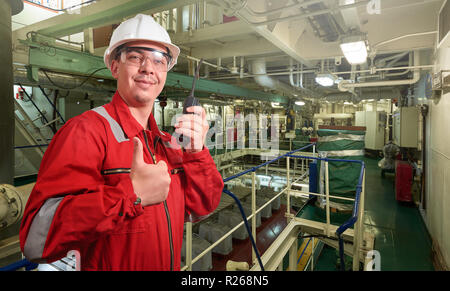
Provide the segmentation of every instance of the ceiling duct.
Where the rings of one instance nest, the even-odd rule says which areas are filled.
[[[253,77],[257,84],[266,88],[283,92],[292,95],[299,94],[292,87],[278,80],[267,75],[266,62],[265,58],[259,58],[252,61],[251,65],[253,74],[257,76]]]

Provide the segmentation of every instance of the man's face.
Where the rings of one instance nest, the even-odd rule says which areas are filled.
[[[155,65],[148,59],[141,65],[133,64],[120,57],[116,60],[113,60],[111,66],[111,71],[114,78],[117,79],[117,88],[120,95],[129,106],[134,107],[148,106],[154,102],[161,92],[165,84],[167,74],[168,73],[157,69]],[[146,41],[138,41],[134,42],[126,43],[126,47],[139,47],[155,49],[162,52],[166,52],[167,50],[164,46],[154,42]],[[145,56],[151,53],[143,49],[140,53]]]

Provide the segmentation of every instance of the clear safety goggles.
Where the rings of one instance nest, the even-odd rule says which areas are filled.
[[[121,61],[127,64],[135,66],[140,67],[144,65],[149,60],[155,70],[161,72],[167,72],[173,58],[167,53],[153,48],[145,47],[124,47],[121,53]]]

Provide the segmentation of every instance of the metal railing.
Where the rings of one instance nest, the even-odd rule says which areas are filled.
[[[246,218],[239,201],[232,192],[224,188],[223,191],[234,199],[239,207],[241,214],[243,217],[243,222],[240,223],[206,249],[196,257],[192,259],[192,252],[187,250],[192,250],[192,232],[192,222],[186,222],[186,265],[180,270],[192,270],[192,265],[223,241],[235,231],[243,225],[245,225],[249,235],[253,248],[253,252],[252,256],[253,260],[258,259],[261,269],[264,270],[256,245],[255,236],[256,238],[256,219],[252,219],[252,231],[249,231],[248,220],[255,216],[288,189],[288,187],[283,190],[263,205],[256,210],[256,190],[255,183],[257,170],[265,166],[275,162],[291,154],[313,147],[313,155],[315,152],[315,142],[299,149],[290,152],[284,155],[278,157],[272,160],[230,177],[224,179],[224,183],[252,172],[252,214]]]
[[[252,173],[252,214],[247,217],[243,214],[242,208],[239,201],[232,192],[224,188],[223,192],[231,196],[237,203],[243,216],[243,221],[236,226],[193,259],[192,256],[192,223],[187,222],[186,233],[186,265],[180,270],[192,270],[192,265],[200,259],[244,224],[248,232],[253,249],[252,259],[253,263],[257,260],[260,266],[260,270],[264,270],[263,263],[256,247],[256,219],[252,219],[252,231],[248,225],[248,220],[254,217],[268,205],[282,194],[287,193],[287,197],[286,218],[296,220],[290,212],[290,197],[294,192],[309,196],[325,197],[326,203],[326,222],[324,225],[324,237],[332,238],[335,234],[339,241],[339,252],[341,260],[341,270],[344,265],[344,240],[342,236],[345,231],[355,225],[353,236],[353,270],[359,269],[359,251],[361,246],[363,229],[362,226],[362,216],[364,212],[364,193],[365,171],[365,165],[363,161],[355,160],[332,159],[316,157],[315,143],[314,143],[280,156],[270,161],[242,172],[231,177],[224,179],[224,183],[247,174]],[[290,174],[290,158],[306,160],[317,160],[325,162],[325,194],[291,190],[291,185],[297,182],[295,181],[291,183]],[[286,158],[287,187],[263,205],[256,210],[256,190],[255,186],[256,170],[284,158]],[[354,199],[330,195],[329,186],[329,175],[328,162],[335,162],[358,163],[362,165]],[[353,209],[352,216],[345,223],[338,227],[334,234],[331,231],[332,227],[330,215],[330,198],[351,201],[353,202]],[[296,153],[304,150],[313,147],[313,156],[308,156],[293,155]]]
[[[362,218],[364,211],[364,195],[365,173],[365,163],[360,160],[355,160],[335,159],[312,157],[311,159],[323,161],[325,162],[325,176],[326,188],[325,193],[326,203],[326,235],[330,237],[330,231],[329,233],[331,223],[330,218],[330,205],[329,200],[330,198],[354,201],[352,215],[349,219],[336,230],[336,235],[339,241],[339,254],[341,263],[340,267],[343,272],[345,266],[344,261],[344,241],[342,234],[348,229],[355,225],[353,243],[354,250],[353,251],[354,256],[353,261],[353,269],[355,270],[359,269],[359,250],[361,246],[363,230]],[[361,168],[355,195],[355,199],[335,196],[331,196],[329,192],[329,162],[334,162],[357,163],[361,165]],[[288,157],[297,158],[305,158],[305,156],[288,155]],[[308,193],[309,195],[324,196],[323,194],[312,193]],[[355,224],[358,220],[359,224]],[[357,259],[355,261],[355,255]]]

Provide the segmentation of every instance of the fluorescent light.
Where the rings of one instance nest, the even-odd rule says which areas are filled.
[[[349,102],[345,101],[347,102],[344,102],[344,105],[353,105],[353,103]]]
[[[353,65],[365,63],[368,55],[366,46],[365,41],[361,40],[359,41],[342,43],[340,46],[343,53],[349,63]]]
[[[279,102],[271,102],[272,107],[275,108],[283,108],[282,105],[281,107]]]
[[[335,77],[331,74],[317,74],[315,81],[322,86],[326,87],[330,87],[334,85],[335,79]]]
[[[305,102],[301,101],[296,101],[295,104],[299,106],[304,106],[305,104]]]

